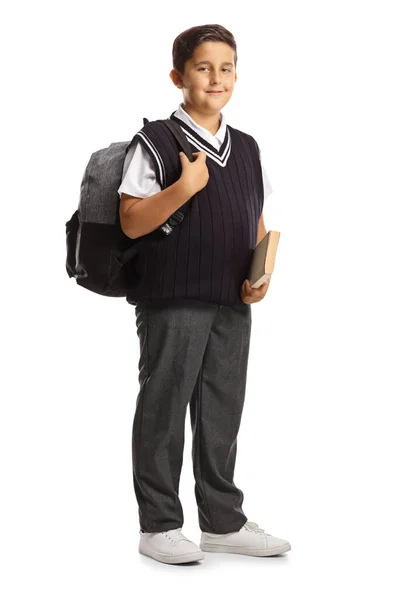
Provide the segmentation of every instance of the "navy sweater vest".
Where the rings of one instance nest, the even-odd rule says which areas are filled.
[[[240,289],[248,274],[253,250],[256,244],[259,220],[262,212],[264,199],[263,184],[258,144],[252,136],[227,125],[225,140],[218,150],[180,119],[173,114],[169,117],[179,123],[190,144],[193,152],[205,151],[209,178],[207,185],[191,198],[188,211],[184,219],[171,233],[138,256],[134,266],[139,280],[131,284],[127,297],[128,303],[136,305],[140,300],[171,300],[179,298],[194,299],[227,305],[243,305],[240,295]],[[135,136],[150,155],[155,169],[157,180],[162,190],[178,180],[181,174],[181,164],[177,142],[167,127],[161,122],[149,121]]]

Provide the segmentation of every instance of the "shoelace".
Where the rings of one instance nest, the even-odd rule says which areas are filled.
[[[165,532],[162,532],[163,534],[164,535],[172,541],[173,541],[175,546],[179,541],[183,539],[187,540],[186,536],[182,533],[181,528],[177,528],[177,529],[170,530]]]
[[[270,534],[266,534],[265,530],[258,526],[258,524],[254,522],[247,521],[244,526],[247,529],[263,535],[268,535]]]

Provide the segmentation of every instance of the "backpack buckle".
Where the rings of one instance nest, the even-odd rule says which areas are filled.
[[[184,216],[183,212],[179,210],[178,210],[170,216],[168,220],[168,222],[172,224],[174,226],[178,224],[183,220]]]
[[[173,229],[168,223],[168,221],[159,227],[159,231],[161,231],[165,236],[169,235],[172,231]]]
[[[180,223],[183,219],[184,218],[184,214],[182,211],[178,210],[174,213],[173,213],[163,225],[159,227],[159,229],[164,235],[168,235],[172,232],[174,227]]]

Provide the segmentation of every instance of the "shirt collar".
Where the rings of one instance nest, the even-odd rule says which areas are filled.
[[[201,136],[214,146],[219,147],[223,142],[225,138],[226,130],[226,121],[225,117],[221,111],[220,114],[220,126],[218,130],[214,136],[205,128],[195,122],[192,118],[183,108],[183,101],[174,113],[174,115],[180,119],[197,132]]]

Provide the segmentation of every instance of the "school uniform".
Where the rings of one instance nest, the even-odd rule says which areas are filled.
[[[144,198],[159,192],[161,188],[158,182],[152,160],[147,150],[140,144],[138,139],[136,139],[129,151],[124,164],[123,175],[120,186],[118,190],[119,194],[125,193],[137,197]],[[188,113],[183,109],[183,102],[179,106],[174,115],[196,132],[215,148],[219,150],[224,140],[226,132],[226,119],[223,113],[220,111],[220,127],[214,136],[208,130],[196,123]],[[262,153],[260,149],[260,159],[262,170],[264,193],[264,201],[273,192],[262,157]],[[201,148],[202,152],[206,148]]]
[[[200,530],[212,533],[227,533],[239,530],[247,520],[242,507],[244,495],[233,481],[239,427],[244,403],[251,328],[251,305],[243,304],[239,290],[247,276],[252,252],[256,244],[258,225],[265,198],[273,191],[261,161],[258,144],[252,136],[230,126],[221,112],[220,126],[215,136],[199,125],[185,112],[182,104],[169,116],[179,124],[194,152],[206,151],[209,176],[208,184],[192,197],[186,216],[173,232],[140,255],[135,265],[139,276],[127,296],[127,302],[135,306],[137,332],[140,343],[139,374],[140,391],[137,397],[132,436],[133,477],[141,530],[147,532],[158,532],[183,527],[183,513],[178,494],[183,455],[186,411],[189,403],[193,436],[192,455]],[[163,123],[149,122],[136,134],[133,145],[126,158],[121,186],[117,191],[144,198],[170,186],[181,176],[181,166],[177,141]]]

